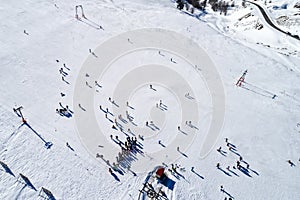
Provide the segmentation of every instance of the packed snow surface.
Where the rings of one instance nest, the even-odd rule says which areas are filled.
[[[40,191],[42,187],[50,191],[55,199],[138,199],[145,180],[151,180],[154,187],[163,189],[169,199],[218,199],[231,198],[244,200],[261,199],[300,199],[300,52],[300,41],[277,31],[267,24],[257,7],[246,2],[245,9],[238,0],[225,17],[207,7],[206,12],[196,11],[194,15],[187,11],[179,11],[173,1],[135,0],[75,0],[54,1],[12,0],[3,2],[0,6],[0,43],[1,47],[0,62],[0,199],[42,199],[46,194]],[[265,7],[267,13],[274,23],[292,34],[299,34],[299,10],[293,7],[297,1],[278,1],[272,3],[256,2]],[[137,138],[137,151],[130,153],[120,163],[119,169],[110,173],[108,169],[118,162],[120,150],[119,142],[125,143],[127,135]],[[150,173],[158,166],[165,166],[172,187],[158,183]],[[157,38],[149,30],[174,33]],[[137,30],[147,30],[149,37],[132,34]],[[78,19],[74,18],[77,5],[82,5],[85,19],[78,7]],[[26,123],[22,123],[20,113],[12,109],[21,107]],[[235,85],[246,69],[247,71],[241,86]],[[292,21],[277,21],[280,16],[288,16]],[[172,165],[178,166],[177,173],[171,173]],[[120,40],[119,44],[108,43]],[[242,167],[237,168],[237,160]],[[56,109],[63,111],[57,114]],[[197,47],[199,51],[192,50]]]

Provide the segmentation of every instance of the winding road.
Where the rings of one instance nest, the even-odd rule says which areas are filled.
[[[292,35],[291,33],[287,32],[284,31],[276,26],[271,20],[263,8],[258,4],[250,1],[245,1],[252,4],[258,7],[258,8],[262,14],[266,22],[272,27],[278,31],[279,31],[285,34],[298,40],[300,40],[299,36],[297,35]]]

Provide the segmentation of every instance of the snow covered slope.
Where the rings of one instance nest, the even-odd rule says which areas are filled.
[[[171,199],[223,199],[231,196],[235,199],[299,199],[300,167],[299,157],[300,147],[300,86],[300,76],[299,41],[283,36],[268,26],[255,8],[240,9],[226,17],[208,10],[208,14],[198,18],[189,15],[176,9],[171,1],[119,0],[54,1],[12,0],[4,2],[0,5],[0,42],[1,46],[0,55],[0,162],[0,199],[41,199],[39,193],[42,187],[48,189],[56,199],[138,199],[139,192],[148,174],[147,170],[136,172],[126,169],[121,173],[115,172],[115,177],[108,172],[109,166],[86,149],[80,138],[77,128],[75,117],[80,114],[77,103],[73,102],[75,87],[84,63],[93,57],[92,52],[105,41],[126,32],[144,28],[158,28],[174,31],[196,42],[207,54],[216,68],[223,84],[225,96],[225,115],[223,127],[212,151],[204,158],[200,156],[200,146],[205,138],[200,133],[187,148],[177,151],[177,145],[169,146],[171,158],[174,154],[176,158],[166,163],[169,167],[173,163],[185,168],[175,180],[175,187],[170,195]],[[142,122],[158,115],[155,104],[161,98],[168,103],[170,109],[157,118],[164,119],[175,129],[161,128],[160,132],[161,136],[152,141],[137,139],[145,148],[144,156],[151,160],[152,147],[164,148],[158,145],[157,140],[171,140],[174,134],[184,134],[177,131],[178,122],[191,120],[178,118],[182,104],[174,97],[173,93],[180,83],[164,86],[153,81],[154,87],[163,88],[159,96],[152,96],[144,91],[148,85],[141,85],[141,89],[135,92],[131,101],[136,107],[135,119]],[[120,67],[128,68],[157,63],[167,66],[172,66],[171,58],[178,62],[180,56],[172,52],[166,54],[165,61],[145,48],[142,53],[129,56]],[[98,89],[100,94],[94,100],[109,108],[113,108],[108,99],[117,83],[107,79],[106,81],[98,80],[103,87]],[[95,102],[95,110],[90,113],[99,118],[98,125],[105,130],[111,130],[103,144],[109,143],[119,147],[109,139],[110,135],[123,134],[112,129]],[[235,20],[250,12],[256,14],[245,20],[259,21],[265,25],[261,30],[247,28],[247,22]],[[64,108],[67,104],[72,112],[70,117],[61,116],[54,110],[61,109],[60,103]],[[75,5],[82,5],[87,19],[82,18],[79,10],[80,21],[75,18]],[[23,106],[22,112],[27,121],[24,125],[21,120],[12,110],[19,106]],[[246,69],[248,70],[243,87],[237,87],[235,83]],[[184,73],[195,75],[195,69],[185,63]],[[195,124],[203,131],[209,125],[207,121],[199,121]],[[241,171],[233,168],[241,155],[243,159]],[[227,137],[236,150],[229,151],[224,139]],[[118,76],[119,70],[111,67],[111,79]],[[93,74],[90,74],[89,84],[95,90]],[[180,125],[188,134],[190,129],[184,123]],[[45,142],[53,142],[50,149],[45,148]],[[209,99],[195,99],[200,102],[209,103]],[[223,155],[215,150],[220,147],[225,151]],[[32,186],[22,178],[20,174],[27,177]],[[291,167],[287,160],[291,160],[296,165]],[[193,89],[199,86],[195,84],[189,86]],[[91,89],[84,83],[85,90]],[[226,191],[220,191],[221,184]],[[65,76],[58,71],[62,68]],[[246,169],[246,162],[251,166]],[[220,162],[220,168],[215,167]],[[135,58],[137,62],[130,61]]]

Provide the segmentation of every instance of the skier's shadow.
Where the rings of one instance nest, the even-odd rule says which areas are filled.
[[[62,71],[61,74],[66,77],[68,74],[67,72]]]
[[[178,151],[180,154],[187,158],[189,157],[184,153],[180,151]]]
[[[113,176],[116,181],[120,182],[120,180],[116,174],[112,172],[111,175]]]
[[[133,110],[135,110],[135,108],[129,105],[127,107]]]
[[[67,142],[66,145],[70,150],[75,151]]]
[[[151,124],[148,126],[152,126],[155,130],[159,130],[161,129],[154,124]]]
[[[85,111],[87,110],[83,107],[81,106],[83,105],[79,104],[79,108],[84,111]]]
[[[108,118],[107,119],[108,121],[112,123],[114,123],[114,121]]]
[[[240,154],[236,152],[236,151],[233,147],[230,151],[238,156],[240,156]]]
[[[65,68],[70,71],[70,68],[69,68],[64,65],[64,69]]]
[[[4,163],[0,161],[0,164],[3,168],[5,172],[15,177],[14,173],[13,173],[9,167]],[[1,170],[2,172],[2,169]]]
[[[98,57],[93,51],[92,54],[95,58],[99,58]]]
[[[258,177],[259,175],[259,173],[258,172],[254,170],[249,168],[249,170],[256,174]]]
[[[192,166],[191,172],[192,172],[200,178],[203,179],[205,178],[199,174],[195,171],[194,172],[194,168]]]
[[[132,120],[130,121],[132,125],[137,126],[139,126]]]
[[[224,189],[223,192],[231,198],[234,199],[234,197],[226,191]]]
[[[232,176],[230,174],[221,168],[218,168],[218,169],[228,176]]]
[[[163,143],[159,143],[162,147],[166,148],[166,147]]]
[[[239,177],[239,175],[233,171],[229,169],[227,170],[236,176]]]
[[[70,84],[68,81],[64,80],[63,80],[66,84]]]
[[[184,135],[188,135],[188,134],[180,129],[179,132],[183,133]]]
[[[88,87],[92,89],[92,86],[88,84],[86,84]]]
[[[150,125],[152,124],[148,125],[145,125],[148,127],[153,131],[157,130],[155,128]]]
[[[229,147],[230,145],[236,152],[236,146],[233,144],[228,142]]]
[[[225,151],[221,150],[217,152],[221,153],[220,154],[226,157],[228,156],[226,154],[228,153]]]
[[[73,115],[69,112],[65,111],[64,112],[61,108],[58,112],[59,115],[64,117],[71,118],[72,116]]]
[[[120,121],[121,121],[125,124],[129,123],[128,122],[128,121],[121,117],[119,117]]]
[[[249,171],[245,168],[242,166],[240,166],[239,170],[249,177],[253,177],[249,174]]]
[[[119,106],[116,102],[112,101],[112,104],[116,106],[116,107],[120,107]]]

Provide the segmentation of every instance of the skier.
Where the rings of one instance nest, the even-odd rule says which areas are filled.
[[[220,186],[220,191],[223,192],[225,191],[223,185]]]
[[[237,168],[241,167],[240,166],[240,161],[237,161]]]
[[[295,166],[295,164],[290,160],[286,161],[289,163],[291,167]]]
[[[142,135],[138,135],[139,139],[144,140],[144,137]]]
[[[219,169],[220,167],[220,163],[217,163],[216,167]]]

